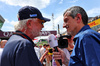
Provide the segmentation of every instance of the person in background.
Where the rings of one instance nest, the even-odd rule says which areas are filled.
[[[43,48],[42,47],[42,45],[39,45],[39,49]]]
[[[46,50],[46,44],[44,44],[40,50],[41,55],[43,55]]]
[[[53,52],[54,56],[54,57],[56,60],[61,59],[62,59],[62,64],[63,62],[66,66],[69,62],[69,66],[100,66],[100,33],[97,32],[91,29],[88,24],[88,18],[87,14],[83,8],[79,6],[74,6],[69,8],[64,12],[63,17],[64,15],[64,20],[63,27],[67,29],[67,31],[70,35],[74,36],[74,43],[75,45],[72,53],[70,57],[70,61],[67,60],[69,59],[67,59],[65,54],[62,50],[58,48],[58,51],[60,52]]]
[[[40,49],[36,46],[36,43],[34,47],[34,48],[38,58],[39,60],[41,57]]]
[[[0,65],[1,63],[1,57],[3,50],[4,47],[7,42],[7,40],[1,40],[0,45]]]
[[[50,49],[52,51],[49,44],[46,44],[46,51],[48,51],[48,55],[47,53],[45,60],[46,60],[46,66],[52,66],[51,61],[52,63],[52,54],[50,53]]]
[[[7,43],[7,40],[1,40],[0,44],[0,48],[4,48],[6,43]]]
[[[42,66],[46,66],[46,62],[45,58],[46,60],[46,57],[49,51],[47,49],[44,54],[41,56],[40,61],[42,64]],[[44,59],[45,60],[45,64],[44,61]]]
[[[99,29],[98,27],[97,32],[100,33],[100,28]]]
[[[46,45],[45,43],[42,47],[41,49],[40,47],[40,52],[42,56],[45,52],[46,50]],[[42,64],[43,65],[45,66],[46,65],[46,61],[45,58]]]
[[[68,47],[60,48],[65,54],[68,61],[70,60],[70,56],[73,50],[74,46],[74,41],[73,40],[74,36],[71,36],[71,38],[64,38],[67,39],[68,43]],[[58,61],[54,61],[56,62],[56,66],[60,66],[59,62]],[[64,66],[68,66],[68,63],[67,65],[63,64],[61,65]],[[66,43],[66,45],[67,45],[67,44]]]
[[[46,18],[43,17],[40,11],[36,8],[32,6],[25,6],[21,8],[18,12],[18,23],[19,24],[15,25],[15,29],[16,31],[9,39],[4,48],[1,59],[1,66],[42,66],[41,62],[40,61],[43,61],[41,60],[39,61],[39,60],[35,52],[34,47],[34,42],[32,40],[36,37],[40,35],[40,32],[44,26],[43,23],[48,22],[46,21],[50,21],[50,19]]]
[[[67,38],[68,42],[68,47],[64,48],[61,48],[61,50],[63,50],[65,54],[68,61],[70,60],[70,56],[72,52],[74,47],[74,43],[73,38],[75,37],[72,36],[71,38]],[[63,64],[62,66],[68,66],[68,63],[67,65]],[[57,62],[57,61],[56,60],[56,62]]]
[[[70,56],[72,52],[74,47],[74,40],[73,42],[74,36],[70,37],[72,38],[67,38],[68,42],[68,45],[67,50],[68,50],[70,54]]]

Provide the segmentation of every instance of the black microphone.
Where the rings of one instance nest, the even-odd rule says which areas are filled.
[[[55,38],[54,34],[50,34],[48,37],[48,41],[50,46],[51,47],[55,49],[54,51],[58,52],[57,46],[58,48],[58,43],[56,37]],[[61,64],[60,65],[62,66],[62,62],[61,59],[57,61]]]

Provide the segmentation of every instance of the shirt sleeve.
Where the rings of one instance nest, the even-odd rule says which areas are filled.
[[[83,64],[81,60],[84,58],[82,58],[83,54],[83,50],[82,43],[78,38],[75,43],[75,45],[72,53],[70,57],[69,66],[83,66]]]
[[[100,53],[96,52],[98,51],[100,47],[95,38],[89,35],[88,36],[84,36],[81,40],[79,39],[76,40],[74,49],[70,58],[69,66],[93,66],[97,65],[98,66],[98,63],[100,66],[100,61],[97,60],[100,59],[100,57],[97,55],[100,55]],[[99,46],[99,47],[98,48],[98,46]],[[96,47],[97,47],[97,48],[96,49]],[[99,50],[99,52],[100,52],[100,51]],[[98,59],[98,57],[99,57],[99,58]]]

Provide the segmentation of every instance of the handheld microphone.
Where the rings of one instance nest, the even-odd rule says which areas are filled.
[[[55,49],[55,50],[53,51],[58,52],[57,45],[58,47],[58,43],[56,37],[55,38],[54,34],[50,34],[48,37],[48,41],[50,46],[51,47]],[[61,66],[62,64],[61,58],[60,60],[57,61],[60,63]]]

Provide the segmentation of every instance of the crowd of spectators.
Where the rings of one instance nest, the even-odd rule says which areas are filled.
[[[88,20],[88,24],[89,23],[96,20],[100,18],[100,15],[96,16]]]

